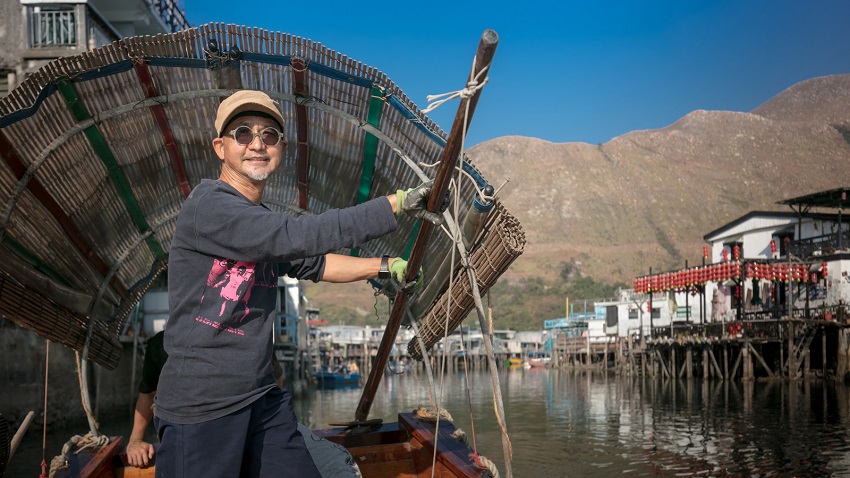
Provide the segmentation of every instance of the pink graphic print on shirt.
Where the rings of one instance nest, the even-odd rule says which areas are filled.
[[[256,263],[223,259],[215,259],[213,263],[207,281],[207,289],[201,300],[203,305],[202,309],[210,315],[216,315],[224,321],[231,319],[235,322],[241,322],[248,314],[249,310],[248,303],[254,282]],[[237,317],[237,311],[241,307],[243,312]]]

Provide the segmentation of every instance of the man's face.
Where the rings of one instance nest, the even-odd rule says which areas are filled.
[[[241,126],[245,126],[255,133],[259,133],[266,128],[273,128],[279,130],[277,123],[271,119],[254,116],[243,116],[232,121],[226,126],[223,137],[214,139],[213,145],[217,155],[222,161],[223,175],[232,175],[253,181],[263,181],[280,166],[286,144],[283,138],[277,145],[271,146],[266,145],[259,136],[255,136],[247,146],[240,145],[229,132]]]

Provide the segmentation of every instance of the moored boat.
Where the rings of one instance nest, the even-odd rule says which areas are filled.
[[[313,375],[319,385],[324,386],[359,385],[361,376],[359,372],[360,371],[352,370],[347,366],[340,366],[333,368],[324,367],[320,370],[316,371]]]
[[[526,362],[530,367],[535,368],[543,368],[547,367],[551,365],[551,357],[544,352],[530,352],[527,357]]]

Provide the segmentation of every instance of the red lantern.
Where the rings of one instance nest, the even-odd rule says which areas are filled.
[[[771,253],[775,255],[777,251],[776,244],[775,240],[771,239],[770,244]]]
[[[739,246],[735,245],[733,248],[733,259],[737,260],[740,259],[740,250]]]
[[[728,261],[728,254],[726,249],[724,248],[722,251],[722,260],[724,263]]]
[[[708,254],[708,246],[703,246],[703,258],[706,259],[709,257]]]
[[[824,279],[826,279],[828,275],[828,271],[827,264],[826,262],[822,262],[821,267],[822,265],[821,274]]]

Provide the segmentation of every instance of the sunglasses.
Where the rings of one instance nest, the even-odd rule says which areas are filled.
[[[240,126],[230,131],[227,134],[231,135],[239,146],[249,146],[254,140],[258,135],[266,146],[275,146],[279,144],[283,137],[283,133],[272,127],[265,128],[256,134],[248,126]]]

